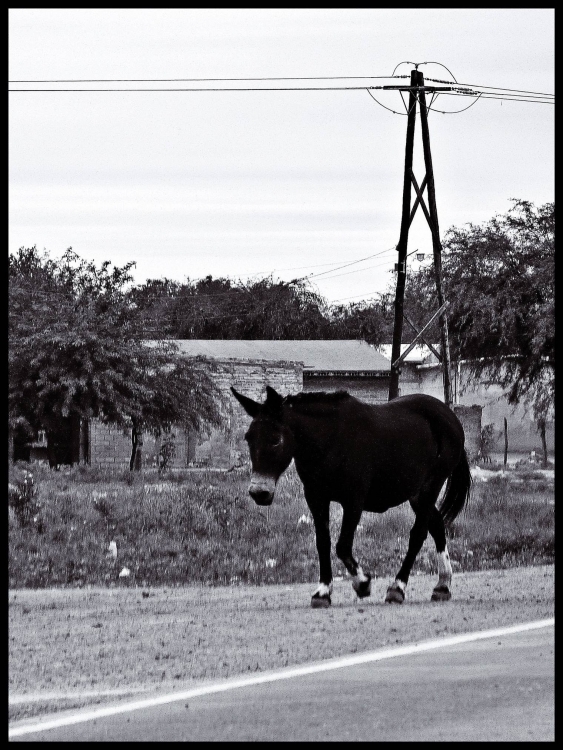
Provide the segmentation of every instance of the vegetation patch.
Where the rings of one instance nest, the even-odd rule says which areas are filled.
[[[199,583],[210,585],[262,584],[312,582],[319,576],[313,524],[295,468],[291,467],[281,479],[273,506],[261,509],[249,498],[247,471],[215,472],[208,471],[117,473],[82,466],[57,472],[36,464],[32,471],[20,464],[10,468],[9,561],[9,587],[172,585]],[[552,480],[524,478],[519,485],[506,475],[474,483],[468,507],[449,529],[449,548],[454,570],[470,570],[550,563],[554,560],[554,493]],[[382,515],[364,514],[355,536],[355,552],[364,567],[380,575],[392,575],[398,568],[406,551],[414,515],[406,504]],[[435,557],[432,539],[428,539],[417,559],[413,572],[435,572]],[[334,547],[340,527],[341,508],[334,504],[331,510],[331,533]],[[348,575],[333,552],[334,577]]]

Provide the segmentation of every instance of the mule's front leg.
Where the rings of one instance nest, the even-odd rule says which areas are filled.
[[[428,517],[427,513],[419,512],[416,516],[414,524],[410,532],[408,549],[404,560],[395,580],[389,587],[384,602],[402,604],[405,597],[405,591],[413,564],[426,538],[428,531]]]
[[[352,550],[354,534],[361,517],[361,511],[349,510],[345,510],[343,516],[341,531],[336,547],[336,552],[353,578],[352,585],[354,590],[359,598],[365,598],[371,594],[371,575],[364,572],[353,556]]]
[[[330,555],[330,550],[331,544],[329,526],[329,511],[327,505],[326,509],[315,511],[312,510],[315,527],[316,539],[316,544],[318,553],[320,570],[320,581],[319,585],[312,595],[311,604],[312,608],[326,608],[331,605],[332,583],[332,571]]]

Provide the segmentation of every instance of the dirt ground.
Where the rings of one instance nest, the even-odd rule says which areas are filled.
[[[408,585],[406,602],[401,606],[383,604],[388,580],[379,578],[372,587],[372,597],[360,602],[352,590],[350,580],[335,581],[332,608],[325,610],[310,609],[310,599],[315,583],[258,587],[210,587],[159,588],[15,590],[9,592],[10,644],[9,683],[10,719],[127,697],[142,691],[181,689],[200,681],[244,674],[447,635],[531,621],[554,616],[554,566],[541,566],[453,575],[453,599],[447,603],[430,603],[430,595],[437,576],[414,575]]]

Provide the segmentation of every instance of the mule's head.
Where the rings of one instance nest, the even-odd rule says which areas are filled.
[[[283,422],[283,397],[267,385],[267,397],[265,402],[261,404],[239,393],[234,388],[230,389],[252,420],[245,437],[248,444],[252,466],[252,472],[249,493],[258,505],[266,506],[272,504],[276,483],[281,475],[289,465],[293,457],[294,443],[292,433]]]

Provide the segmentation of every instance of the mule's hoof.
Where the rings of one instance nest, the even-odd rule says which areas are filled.
[[[405,594],[401,587],[396,584],[392,584],[388,589],[386,594],[385,603],[392,603],[401,604],[404,602]]]
[[[447,601],[451,599],[451,593],[447,585],[442,584],[435,587],[431,597],[431,601]]]
[[[371,575],[365,574],[368,576],[366,581],[353,582],[353,588],[359,598],[362,599],[370,596],[371,592]]]
[[[311,608],[327,608],[331,606],[331,599],[330,595],[326,595],[322,596],[316,594],[311,597]]]

